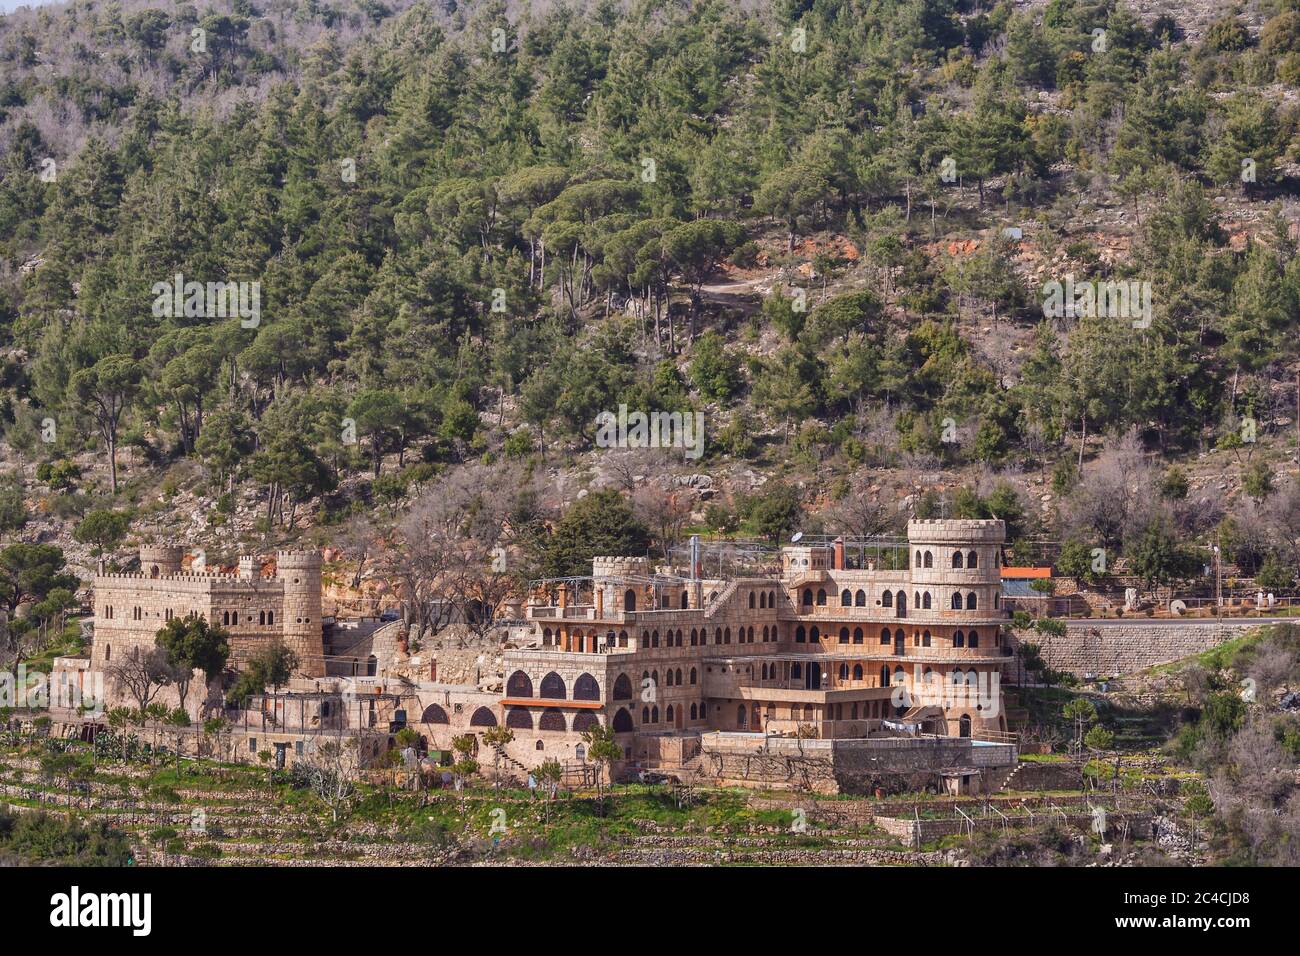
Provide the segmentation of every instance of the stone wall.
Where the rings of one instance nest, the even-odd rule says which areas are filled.
[[[1009,642],[1016,649],[1022,642],[1038,644],[1042,657],[1049,667],[1071,673],[1081,678],[1108,678],[1136,672],[1204,652],[1261,625],[1252,619],[1214,621],[1210,620],[1158,621],[1129,619],[1112,621],[1068,621],[1066,635],[1058,637],[1031,631],[1016,631]]]
[[[969,738],[878,738],[858,740],[803,740],[717,733],[703,735],[700,773],[721,783],[829,793],[896,793],[940,785],[940,771],[959,769],[978,776],[994,790],[996,771],[1013,766],[1017,759],[1013,745],[975,745]]]

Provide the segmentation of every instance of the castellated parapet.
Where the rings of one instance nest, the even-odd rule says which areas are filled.
[[[324,675],[322,630],[321,559],[319,552],[283,551],[277,554],[275,577],[263,577],[253,556],[241,557],[237,574],[215,570],[181,571],[184,550],[176,547],[147,547],[140,550],[141,572],[134,574],[101,574],[94,578],[94,639],[91,651],[92,668],[106,672],[132,650],[147,651],[154,647],[157,633],[170,619],[196,614],[230,633],[231,665],[242,666],[258,649],[281,639],[299,658],[298,674],[314,677]]]
[[[612,577],[631,576],[647,576],[650,572],[648,559],[644,557],[606,556],[598,556],[592,558],[593,568],[593,576],[597,577],[608,576]]]
[[[974,543],[994,544],[1001,545],[1006,541],[1006,523],[1000,519],[917,519],[909,521],[907,531],[909,540],[913,543],[968,545]]]

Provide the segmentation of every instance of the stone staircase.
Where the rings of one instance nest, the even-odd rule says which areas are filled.
[[[497,764],[503,768],[511,768],[520,772],[526,776],[530,772],[529,768],[516,759],[510,756],[501,745],[498,744],[493,746],[494,753],[499,763]]]

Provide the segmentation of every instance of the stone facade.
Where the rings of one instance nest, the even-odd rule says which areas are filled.
[[[627,758],[667,764],[699,755],[698,737],[713,731],[839,739],[883,737],[896,732],[884,722],[902,720],[923,731],[956,737],[1006,735],[997,681],[1011,654],[1002,641],[1000,553],[1006,530],[1001,521],[913,521],[892,569],[848,566],[843,540],[784,548],[780,575],[713,580],[689,576],[651,575],[643,558],[596,557],[589,582],[560,581],[547,602],[535,601],[526,608],[535,636],[534,646],[505,652],[503,690],[492,718],[515,731],[511,756],[532,767],[557,750],[580,755],[581,731],[595,723],[613,727]],[[697,743],[666,747],[664,738],[693,738]]]
[[[279,552],[276,558],[275,576],[263,577],[252,558],[241,558],[238,574],[204,570],[182,570],[183,552],[179,548],[153,547],[140,549],[141,573],[132,574],[100,574],[94,578],[94,637],[91,648],[91,669],[107,674],[113,663],[134,650],[152,650],[158,630],[173,618],[196,614],[231,633],[231,662],[238,666],[263,646],[280,639],[298,655],[302,676],[321,676],[325,673],[322,639],[321,562],[319,552]]]

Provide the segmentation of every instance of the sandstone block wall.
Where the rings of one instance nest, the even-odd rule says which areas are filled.
[[[1042,659],[1052,668],[1069,672],[1081,678],[1106,678],[1129,674],[1204,652],[1261,625],[1256,621],[1245,619],[1228,621],[1196,620],[1169,622],[1133,620],[1107,621],[1068,621],[1066,634],[1059,637],[1028,631],[1015,632],[1010,640],[1012,648],[1018,648],[1021,643],[1034,643],[1040,647]]]

